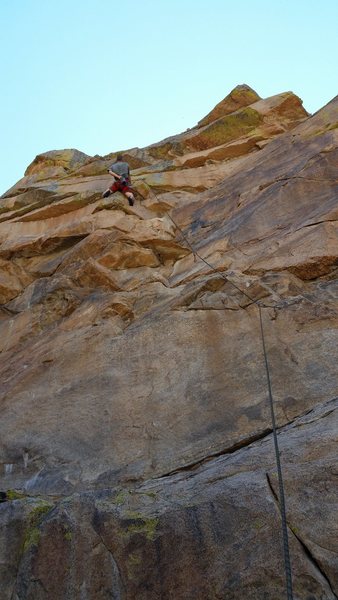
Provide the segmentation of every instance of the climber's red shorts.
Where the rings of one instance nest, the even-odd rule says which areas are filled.
[[[120,181],[115,181],[109,189],[113,193],[117,191],[119,191],[123,193],[130,192],[132,192],[131,188],[126,184],[122,183],[118,182]]]

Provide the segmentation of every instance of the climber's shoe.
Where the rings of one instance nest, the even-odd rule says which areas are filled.
[[[106,190],[102,195],[102,198],[106,198],[110,196],[111,194],[110,190]]]

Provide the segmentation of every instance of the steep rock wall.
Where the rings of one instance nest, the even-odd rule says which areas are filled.
[[[2,197],[0,205],[1,382],[1,487],[5,501],[0,506],[2,529],[0,578],[6,599],[151,599],[160,598],[240,599],[285,598],[281,544],[279,504],[264,367],[256,302],[261,299],[284,471],[295,595],[301,600],[338,597],[335,442],[337,437],[337,145],[338,99],[310,118],[291,92],[261,101],[253,91],[241,88],[239,108],[236,89],[194,129],[144,149],[130,149],[125,154],[132,164],[137,203],[131,208],[119,194],[104,201],[100,198],[110,179],[105,172],[113,157],[91,157],[77,151],[52,151],[35,159],[23,178]]]

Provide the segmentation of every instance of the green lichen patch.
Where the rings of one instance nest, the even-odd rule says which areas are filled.
[[[173,144],[168,142],[163,144],[156,146],[148,148],[148,153],[151,157],[159,160],[167,158],[170,151],[173,150]],[[179,149],[178,147],[177,150]]]
[[[290,526],[291,531],[293,532],[296,537],[298,537],[300,533],[299,530],[300,529],[295,526]]]
[[[36,525],[40,524],[45,514],[47,514],[53,508],[53,504],[50,503],[46,501],[41,501],[38,505],[34,507],[29,516],[30,522],[32,524]]]
[[[236,99],[242,99],[243,103],[245,102],[247,104],[251,104],[259,100],[260,96],[252,89],[248,87],[245,88],[245,89],[241,86],[236,86],[238,87],[234,88],[230,94],[231,98]]]
[[[262,519],[258,519],[253,522],[253,527],[258,530],[258,529],[262,529],[265,525],[265,523]]]
[[[11,501],[14,500],[19,500],[26,498],[26,495],[22,493],[12,489],[9,489],[6,491],[7,499]]]
[[[31,546],[37,546],[39,542],[40,538],[40,530],[36,527],[32,529],[30,529],[26,532],[26,536],[24,542],[23,549],[24,551],[28,550]]]
[[[140,573],[143,569],[144,559],[142,555],[142,551],[138,550],[137,551],[130,553],[127,558],[126,564],[128,576],[128,579],[132,581],[139,579]]]
[[[157,527],[160,520],[156,517],[146,517],[141,514],[137,512],[131,511],[127,511],[126,515],[128,519],[123,523],[127,526],[125,532],[128,535],[139,534],[143,535],[148,540],[153,541],[156,537]]]
[[[138,567],[142,562],[142,558],[139,553],[135,552],[130,554],[129,553],[128,560],[129,564],[133,567]]]
[[[143,491],[141,492],[137,492],[141,495],[144,495],[152,499],[156,499],[157,495],[156,492],[152,491]]]
[[[328,123],[324,126],[320,128],[310,132],[304,135],[304,139],[308,139],[314,137],[315,137],[326,134],[327,132],[332,131],[338,128],[338,122],[333,122],[335,123]]]
[[[40,536],[40,531],[39,527],[43,520],[46,514],[52,510],[53,504],[45,501],[41,501],[38,505],[35,505],[29,514],[28,525],[25,535],[23,546],[23,550],[25,551],[32,546],[37,546],[39,542]]]
[[[204,150],[216,146],[230,142],[248,133],[262,123],[263,119],[261,115],[255,110],[249,107],[246,107],[236,112],[223,117],[214,122],[198,134],[187,141],[188,148],[196,150]]]
[[[68,540],[66,541],[71,541],[72,539],[72,532],[68,530],[64,532],[64,539]]]
[[[113,502],[115,505],[120,506],[124,504],[126,502],[127,498],[127,494],[125,491],[121,490],[121,491],[117,493],[115,497],[113,498]]]

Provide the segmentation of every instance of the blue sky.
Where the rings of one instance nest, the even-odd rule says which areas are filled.
[[[338,0],[242,0],[238,4],[231,0],[127,0],[119,2],[115,0],[1,0],[0,13],[0,76],[1,154],[0,195],[22,177],[27,166],[37,154],[51,149],[76,148],[91,155],[107,153],[136,146],[142,147],[193,126],[238,84],[247,83],[263,97],[291,90],[302,98],[307,111],[314,113],[337,94],[338,35]]]

